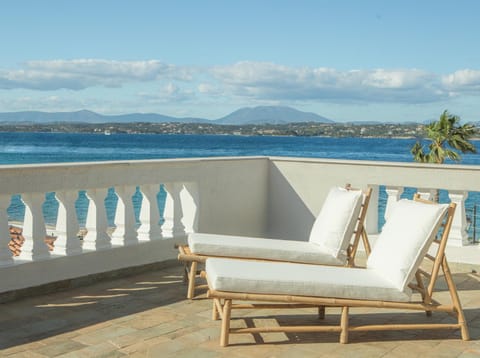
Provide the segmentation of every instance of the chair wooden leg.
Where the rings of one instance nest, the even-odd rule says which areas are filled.
[[[186,263],[183,264],[184,267],[182,281],[183,283],[187,283],[188,281],[188,264]]]
[[[343,308],[342,306],[341,321],[341,326],[340,343],[344,344],[348,343],[349,327],[349,318],[348,316],[349,312],[349,308],[348,306],[344,306]]]
[[[428,304],[429,302],[430,304],[431,300],[426,301],[425,291],[426,289],[424,285],[423,280],[418,270],[415,274],[415,276],[417,283],[418,287],[421,289],[420,294],[421,292],[422,301]],[[430,311],[426,310],[425,312],[427,317],[431,317],[432,315],[432,311]]]
[[[217,300],[215,299],[213,299],[212,302],[212,320],[218,320],[218,315],[217,306],[215,301]]]
[[[445,279],[447,283],[452,300],[453,304],[455,308],[459,325],[460,325],[462,340],[466,341],[470,339],[469,331],[464,314],[456,288],[455,284],[451,275],[451,272],[445,257],[444,258],[442,264]]]
[[[215,298],[211,301],[213,302],[212,313],[212,320],[218,320],[219,316],[219,308],[221,308],[221,303],[219,299]]]
[[[195,291],[195,283],[197,267],[197,262],[193,261],[191,264],[189,275],[188,289],[187,296],[188,299],[193,299]]]
[[[459,323],[461,326],[461,332],[462,340],[466,341],[470,340],[470,337],[468,327],[462,311],[461,311],[459,315]],[[460,315],[461,313],[461,317],[460,319]]]
[[[325,306],[318,306],[318,318],[322,320],[325,319]]]
[[[228,345],[229,341],[230,321],[231,314],[232,300],[231,300],[226,299],[224,303],[223,309],[223,313],[221,329],[220,346],[224,347]]]

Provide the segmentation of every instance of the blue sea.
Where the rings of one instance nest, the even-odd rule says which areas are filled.
[[[294,137],[264,136],[197,135],[148,135],[116,134],[109,135],[95,134],[46,133],[0,133],[0,164],[15,164],[117,160],[228,156],[251,156],[259,155],[370,160],[402,162],[412,162],[410,149],[416,139],[354,138]],[[462,164],[480,164],[480,154],[468,154],[463,157]],[[480,148],[480,142],[476,142],[476,146]]]
[[[30,133],[2,133],[0,140],[0,164],[40,163],[117,160],[154,159],[169,158],[264,155],[327,158],[360,159],[396,161],[411,161],[409,150],[414,140],[410,139],[343,138],[301,137],[245,136],[203,135],[139,135],[115,134],[108,136],[101,134]],[[470,156],[467,160],[473,160]]]
[[[209,135],[142,135],[120,134],[105,135],[100,134],[44,133],[0,133],[0,164],[18,164],[95,161],[154,159],[198,157],[233,156],[254,156],[259,155],[363,160],[403,162],[412,162],[410,150],[416,139],[299,137]],[[45,221],[53,225],[58,205],[52,193],[47,193],[44,207]],[[10,220],[22,221],[24,208],[18,196],[14,196],[8,212]],[[87,199],[81,191],[77,205],[77,212],[80,224],[84,223],[86,215]],[[114,209],[116,205],[116,196],[111,191],[106,200],[107,212],[110,224],[113,224]],[[480,154],[468,154],[463,156],[462,164],[480,165]],[[468,210],[480,201],[480,195],[472,193],[467,201]],[[133,201],[138,215],[141,198],[138,191]],[[386,200],[385,192],[380,192],[380,211]],[[163,206],[165,194],[162,190],[158,198],[160,207]],[[407,189],[404,196],[411,196],[411,192]],[[441,199],[446,197],[446,193],[441,193]],[[480,149],[480,142],[476,141],[476,146]]]

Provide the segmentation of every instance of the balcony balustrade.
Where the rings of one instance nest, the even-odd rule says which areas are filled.
[[[240,158],[224,158],[82,163],[65,164],[0,166],[0,285],[0,293],[131,267],[175,259],[174,243],[184,242],[187,234],[195,231],[226,234],[306,240],[313,222],[330,187],[350,183],[356,187],[374,187],[374,192],[367,217],[367,230],[373,237],[378,231],[379,222],[386,220],[405,188],[413,188],[425,198],[433,198],[438,188],[448,192],[448,199],[458,204],[449,245],[469,253],[467,260],[477,260],[480,256],[480,248],[468,241],[465,203],[469,192],[480,191],[480,166],[441,165],[269,157],[245,157]],[[24,219],[16,223],[9,222],[7,211],[13,195],[19,195],[25,207]],[[21,226],[24,239],[20,255],[14,257],[9,247],[11,225]],[[44,208],[46,193],[52,193],[59,206],[52,228],[45,223]],[[84,225],[79,224],[77,203],[80,192],[85,192],[88,208]],[[56,238],[51,252],[45,243],[45,236],[51,231]],[[117,200],[114,207],[105,205],[105,198],[113,193]],[[386,197],[386,207],[379,211],[380,196]],[[141,201],[136,207],[133,197],[140,194]],[[112,210],[113,224],[109,225],[108,210]],[[83,235],[79,237],[80,226],[84,226]],[[457,261],[463,260],[460,253]]]

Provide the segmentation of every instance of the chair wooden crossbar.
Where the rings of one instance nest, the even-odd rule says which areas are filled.
[[[188,283],[187,294],[187,299],[194,299],[196,289],[204,289],[207,285],[196,285],[196,277],[201,277],[206,273],[202,270],[199,270],[199,264],[203,264],[210,257],[220,257],[236,259],[236,257],[205,255],[194,253],[192,253],[188,245],[175,245],[179,252],[177,258],[177,259],[184,264],[184,272],[183,281]],[[355,257],[356,257],[360,241],[362,241],[363,246],[367,256],[371,253],[371,248],[365,226],[365,220],[367,213],[372,192],[372,188],[367,188],[364,192],[364,197],[362,203],[360,212],[352,241],[347,248],[347,255],[346,266],[353,267],[355,266]],[[344,188],[351,190],[360,190],[351,187],[349,183]],[[265,261],[271,261],[273,260],[259,259]],[[241,258],[245,260],[250,258]]]
[[[229,344],[229,334],[271,332],[340,332],[340,343],[348,343],[349,337],[349,332],[368,331],[454,329],[460,329],[462,340],[469,340],[469,334],[467,325],[456,288],[445,254],[445,249],[452,222],[456,204],[451,203],[447,212],[438,250],[435,256],[427,254],[427,259],[434,262],[428,275],[423,275],[424,270],[416,272],[413,282],[409,286],[414,290],[420,293],[421,299],[414,301],[405,302],[339,298],[331,297],[313,297],[289,295],[226,292],[209,289],[208,297],[213,298],[213,319],[222,318],[220,345],[225,346]],[[277,309],[282,304],[286,304],[285,308],[290,308],[310,306],[331,307],[338,307],[342,310],[339,325],[315,326],[280,326],[266,327],[230,328],[232,310],[241,308],[260,309],[272,308]],[[377,324],[352,326],[349,322],[349,309],[357,307],[425,311],[429,317],[432,312],[444,312],[456,318],[456,323],[415,323],[403,324]],[[439,276],[441,269],[449,291],[451,302],[443,305],[433,298],[435,284]],[[232,303],[236,301],[247,301],[255,303],[244,304]],[[428,280],[424,283],[424,278]]]

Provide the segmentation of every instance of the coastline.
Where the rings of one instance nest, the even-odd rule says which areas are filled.
[[[307,122],[305,123],[268,124],[225,125],[204,123],[46,123],[42,124],[26,123],[15,124],[7,123],[0,123],[0,132],[33,133],[75,133],[104,135],[127,134],[156,134],[209,135],[258,136],[319,137],[388,138],[424,138],[424,126],[420,124],[390,124],[386,123],[370,124],[340,123],[327,123]]]

